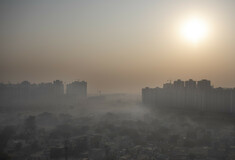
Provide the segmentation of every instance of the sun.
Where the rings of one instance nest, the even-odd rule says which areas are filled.
[[[195,17],[187,20],[181,27],[181,33],[185,39],[193,43],[198,43],[204,39],[208,34],[208,26],[206,22],[199,18]]]

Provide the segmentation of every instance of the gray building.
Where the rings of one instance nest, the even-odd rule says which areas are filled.
[[[229,88],[214,88],[209,80],[204,79],[197,82],[190,79],[184,83],[184,81],[178,80],[173,83],[167,83],[163,85],[163,88],[149,88],[147,87],[142,89],[142,96],[143,104],[154,107],[161,107],[180,108],[195,109],[205,111],[231,112],[235,112],[235,89]]]
[[[87,82],[83,81],[79,82],[81,81],[75,81],[67,85],[67,87],[66,92],[67,96],[74,97],[78,99],[86,99],[87,97]]]

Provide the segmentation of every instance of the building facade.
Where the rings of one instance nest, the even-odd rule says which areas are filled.
[[[233,112],[235,112],[235,88],[214,88],[209,80],[204,79],[197,82],[191,79],[187,81],[178,80],[171,83],[167,83],[163,85],[163,88],[151,88],[147,87],[142,89],[142,101],[144,105],[156,107],[181,108],[187,108],[200,110],[205,111]]]
[[[0,83],[0,105],[6,106],[7,105],[46,105],[67,104],[71,102],[69,101],[81,101],[86,99],[87,95],[87,82],[84,81],[80,82],[76,81],[71,83],[67,85],[67,89],[65,94],[65,91],[63,81],[58,80],[54,80],[56,81],[45,83],[33,84],[27,81],[23,81],[22,83],[12,84],[11,83],[7,84]],[[73,98],[68,98],[71,97]]]

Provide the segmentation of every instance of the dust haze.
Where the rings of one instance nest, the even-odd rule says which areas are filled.
[[[83,160],[87,159],[96,160],[142,159],[144,160],[185,158],[190,160],[195,159],[205,159],[209,157],[212,159],[227,159],[234,154],[233,145],[235,145],[235,129],[234,116],[229,114],[213,113],[205,113],[200,111],[196,111],[172,109],[160,109],[144,106],[139,95],[121,94],[89,95],[86,102],[81,103],[74,105],[56,105],[23,107],[11,106],[11,108],[5,108],[1,107],[0,132],[2,157],[22,160],[39,158],[44,159],[79,159]]]
[[[0,0],[0,160],[235,160],[235,38],[235,0],[119,0]]]

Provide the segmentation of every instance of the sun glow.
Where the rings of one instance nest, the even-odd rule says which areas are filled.
[[[184,38],[189,41],[193,43],[198,43],[205,38],[208,34],[208,26],[202,19],[196,18],[191,18],[184,23],[183,24],[181,28],[181,32]]]

